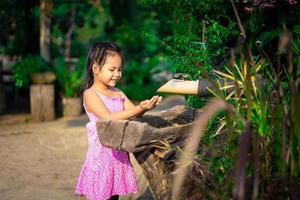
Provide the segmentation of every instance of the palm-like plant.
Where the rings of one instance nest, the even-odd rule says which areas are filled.
[[[55,63],[56,65],[56,69],[57,79],[61,88],[61,92],[62,96],[67,97],[76,97],[79,95],[80,87],[83,85],[85,72],[84,63],[84,59],[82,58],[78,59],[78,61],[74,64],[70,64],[66,62],[63,58],[58,58]]]
[[[217,77],[224,80],[223,84],[217,82],[220,90],[224,96],[225,100],[229,101],[231,104],[235,105],[240,123],[242,123],[244,128],[246,120],[246,115],[249,115],[252,122],[258,129],[259,135],[269,135],[270,133],[268,129],[266,128],[268,124],[269,110],[266,96],[264,92],[265,82],[262,78],[260,74],[266,65],[264,59],[257,59],[251,67],[249,65],[245,60],[241,60],[240,65],[236,64],[230,69],[227,67],[225,67],[225,72],[214,70]],[[217,135],[225,125],[227,121],[221,118],[220,125],[216,133]],[[212,93],[216,96],[218,94]]]

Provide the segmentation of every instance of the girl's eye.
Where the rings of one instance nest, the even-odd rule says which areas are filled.
[[[109,71],[113,72],[114,70],[113,69],[109,69]]]

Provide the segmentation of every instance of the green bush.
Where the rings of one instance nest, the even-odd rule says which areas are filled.
[[[246,199],[252,195],[252,199],[275,198],[288,199],[298,195],[291,188],[300,186],[300,155],[299,146],[300,142],[299,131],[300,125],[299,104],[300,100],[299,79],[299,46],[300,20],[298,11],[300,6],[298,1],[231,1],[207,0],[195,1],[191,0],[183,1],[157,0],[153,1],[143,0],[147,2],[172,7],[173,14],[173,32],[167,37],[159,39],[170,53],[170,60],[173,64],[175,73],[188,73],[190,81],[203,77],[212,79],[225,78],[234,82],[239,87],[231,93],[223,90],[215,95],[224,99],[232,109],[228,115],[218,115],[211,119],[202,139],[203,148],[215,152],[208,156],[201,157],[210,164],[210,169],[216,180],[216,186],[203,198],[212,199]],[[192,107],[205,105],[205,99],[188,96],[188,104]],[[245,194],[238,196],[235,192],[243,186],[246,190]],[[242,23],[238,23],[235,14],[235,8]],[[266,81],[266,87],[259,86],[259,81]],[[221,143],[216,149],[214,143]],[[239,176],[243,170],[244,176]],[[250,148],[245,148],[248,143]]]
[[[21,88],[24,87],[28,87],[28,86],[30,82],[30,75],[34,73],[44,72],[49,71],[53,71],[53,70],[50,64],[45,61],[42,57],[38,55],[33,55],[35,56],[30,55],[30,56],[24,58],[17,62],[12,66],[13,72],[13,77],[16,86]]]
[[[85,62],[85,58],[79,58],[77,62],[75,63],[68,63],[63,59],[65,58],[59,58],[55,60],[55,70],[60,89],[61,89],[61,95],[65,97],[74,97],[79,96],[80,90],[84,82],[85,72],[85,66],[84,68]]]
[[[164,70],[167,70],[169,67],[168,63],[165,62],[162,56],[155,56],[151,57],[148,57],[141,62],[131,60],[131,61],[126,64],[119,88],[123,90],[130,99],[137,100],[143,100],[152,97],[156,92],[156,91],[160,86],[160,81],[154,79],[154,76]]]

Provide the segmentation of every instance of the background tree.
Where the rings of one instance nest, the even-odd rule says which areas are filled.
[[[4,0],[0,2],[0,19],[1,21],[0,26],[1,30],[0,39],[0,53],[8,55],[21,55],[34,54],[39,52],[39,42],[37,42],[37,38],[39,38],[39,13],[37,7],[40,4],[35,0],[22,1],[20,0]]]
[[[41,0],[40,3],[40,48],[40,55],[48,62],[52,61],[51,60],[51,47],[50,49],[51,41],[51,18],[52,14],[53,4],[52,0]]]

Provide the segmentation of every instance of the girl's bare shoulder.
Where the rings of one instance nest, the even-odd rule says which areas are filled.
[[[83,97],[84,99],[89,98],[96,98],[97,96],[93,89],[89,88],[87,89],[85,89],[83,93]]]
[[[83,92],[83,97],[90,93],[91,91],[91,89],[89,87],[87,90],[86,88]]]

